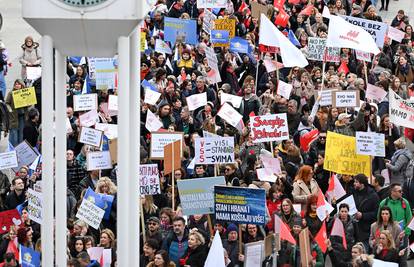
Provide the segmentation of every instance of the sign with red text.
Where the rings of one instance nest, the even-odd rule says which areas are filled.
[[[405,100],[398,96],[393,90],[389,90],[390,108],[390,121],[397,125],[413,129],[414,129],[414,101],[412,100]]]
[[[161,194],[161,191],[159,179],[159,173],[157,164],[144,164],[139,166],[139,185],[140,195],[152,195]]]
[[[196,164],[206,164],[229,163],[235,163],[234,150],[234,137],[211,137],[209,138],[195,138],[195,146]]]
[[[253,136],[253,141],[254,143],[274,141],[278,141],[285,140],[289,139],[289,135],[287,118],[286,113],[282,113],[278,114],[271,114],[260,116],[254,116],[250,117],[250,125]]]

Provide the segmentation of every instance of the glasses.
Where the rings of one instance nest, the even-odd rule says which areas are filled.
[[[225,171],[230,171],[232,169],[228,168],[225,168]]]
[[[156,226],[158,224],[155,222],[151,222],[149,223],[148,224],[148,225],[152,225]]]
[[[324,136],[320,136],[319,139],[326,139],[326,137]]]

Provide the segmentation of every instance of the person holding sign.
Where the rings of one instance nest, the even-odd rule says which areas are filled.
[[[14,83],[12,90],[8,92],[5,102],[7,106],[9,112],[10,126],[10,131],[9,142],[14,146],[16,146],[23,141],[23,131],[25,123],[25,118],[27,114],[28,108],[26,107],[19,108],[15,108],[13,98],[13,91],[24,89],[25,85],[23,81],[17,78]]]
[[[313,177],[314,173],[311,166],[305,165],[300,168],[295,178],[293,185],[293,189],[292,193],[294,201],[301,204],[301,209],[304,210],[306,209],[308,203],[313,196],[317,196],[320,189],[316,181]]]

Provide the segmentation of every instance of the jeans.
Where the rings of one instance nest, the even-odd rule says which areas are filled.
[[[3,99],[5,98],[6,90],[6,83],[4,74],[4,70],[0,71],[0,88],[2,95],[1,99],[2,98]]]
[[[10,142],[14,147],[21,143],[23,140],[23,131],[25,122],[24,118],[25,118],[24,114],[18,116],[18,128],[14,128],[10,129],[9,140]]]

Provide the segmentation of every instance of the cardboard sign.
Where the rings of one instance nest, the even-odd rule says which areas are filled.
[[[333,98],[332,96],[333,104],[332,102],[333,107],[359,107],[360,105],[360,100],[359,91],[357,90],[348,90],[346,91],[336,91],[332,92]]]
[[[31,67],[27,66],[26,68],[26,72],[27,78],[28,80],[32,80],[34,81],[41,77],[42,69],[41,67]]]
[[[18,167],[18,163],[16,151],[12,151],[8,152],[0,153],[0,170],[8,169],[10,168],[14,168]]]
[[[98,114],[96,108],[85,113],[80,115],[79,118],[80,126],[83,127],[90,127],[96,124],[97,120],[98,122],[99,120]]]
[[[19,213],[16,208],[11,210],[7,210],[2,212],[0,212],[0,234],[2,234],[6,233],[10,230],[10,226],[18,226],[22,224],[22,221]]]
[[[254,143],[274,141],[280,141],[289,139],[289,134],[287,118],[286,113],[282,113],[278,114],[271,114],[260,116],[250,116],[250,124],[251,130],[253,134],[253,141]]]
[[[387,33],[388,27],[387,23],[380,22],[349,16],[343,16],[344,19],[350,23],[361,27],[371,34],[372,37],[375,41],[378,47],[381,48],[383,47],[386,33]]]
[[[365,155],[358,155],[356,152],[356,138],[354,137],[347,136],[328,131],[327,135],[325,155],[324,168],[326,170],[341,174],[356,175],[362,173],[369,177],[371,176],[370,161],[370,157]]]
[[[36,92],[34,87],[28,87],[30,88],[25,88],[17,90],[13,90],[12,92],[12,96],[14,105],[14,108],[20,108],[30,106],[37,104]]]
[[[301,262],[301,266],[303,267],[307,267],[309,266],[309,262],[312,261],[313,258],[311,252],[310,241],[309,234],[309,230],[310,229],[306,228],[302,230],[299,235],[299,243],[300,251],[303,253],[300,253]]]
[[[86,223],[90,226],[97,230],[99,229],[99,226],[103,218],[105,211],[86,199],[83,199],[81,204],[76,215],[77,218],[80,219]]]
[[[164,175],[166,175],[171,173],[180,168],[181,168],[181,164],[182,146],[181,140],[177,140],[164,146]]]
[[[159,177],[159,173],[157,164],[145,164],[139,166],[139,173],[140,195],[152,195],[161,194],[161,191]]]
[[[235,127],[239,124],[243,117],[242,115],[231,106],[227,103],[224,103],[218,112],[217,115],[223,119],[228,123],[234,127]]]
[[[188,44],[197,45],[197,25],[196,20],[188,19],[183,19],[167,17],[164,17],[164,41],[168,41],[172,44],[176,44],[176,41]]]
[[[227,6],[227,0],[197,0],[197,8],[206,8],[204,9],[211,8],[226,8]]]
[[[177,184],[179,192],[180,200],[184,215],[188,216],[196,214],[214,214],[214,193],[213,193],[215,185],[226,185],[225,179],[222,175],[218,177],[214,177],[194,179],[182,180],[178,180]]]
[[[35,161],[38,156],[38,154],[30,145],[25,139],[24,141],[15,147],[15,149],[17,156],[18,164],[17,168],[15,168],[12,170],[16,172],[23,166],[28,166],[34,161]]]
[[[113,111],[118,111],[118,96],[116,95],[109,95],[108,100],[108,110]]]
[[[260,3],[255,2],[251,2],[251,14],[253,18],[257,18],[260,19],[260,14],[262,13],[266,15],[268,11],[268,6],[260,4]]]
[[[227,30],[229,33],[229,37],[230,39],[234,37],[235,37],[235,31],[236,21],[235,19],[231,19],[227,18],[225,19],[218,19],[214,20],[214,29],[217,30]],[[216,47],[225,47],[230,45],[228,44],[220,44],[218,43],[213,45]]]
[[[319,103],[320,106],[328,106],[332,105],[332,93],[337,90],[321,90],[323,91],[318,91],[318,95],[321,97]]]
[[[97,109],[97,95],[95,92],[94,94],[90,94],[74,95],[73,96],[74,111],[86,111],[94,109]]]
[[[235,163],[234,148],[234,137],[215,137],[213,138],[195,138],[195,152],[196,164],[207,164],[230,163]]]
[[[390,112],[390,120],[396,125],[414,129],[414,100],[405,100],[398,96],[393,90],[389,90]]]
[[[380,133],[370,132],[361,132],[357,131],[356,134],[356,144],[357,154],[375,156],[381,157],[385,157],[385,135]]]
[[[164,160],[164,147],[168,144],[172,143],[175,141],[180,140],[181,144],[183,144],[183,133],[179,132],[177,132],[171,133],[167,132],[165,133],[153,133],[152,132],[151,137],[150,158],[156,160],[156,159],[160,160]],[[182,154],[181,153],[180,158],[182,158]]]
[[[29,218],[39,224],[42,224],[42,194],[33,190],[29,188],[27,192],[27,196],[28,204],[27,209],[29,216]]]
[[[195,110],[200,107],[207,105],[207,92],[203,92],[205,93],[196,94],[189,96],[186,99],[189,111],[191,111]]]
[[[117,162],[117,149],[118,151],[117,144],[117,139],[111,139],[113,140],[109,140],[109,150],[112,164],[116,164]]]
[[[308,60],[323,61],[324,52],[326,45],[326,39],[324,38],[313,37],[309,37],[308,39],[307,56]]]
[[[211,28],[212,30],[214,26],[214,21],[217,17],[211,11],[207,9],[204,9],[204,13],[202,29],[203,30],[208,34],[212,33],[211,32]]]
[[[81,144],[82,143],[97,147],[100,147],[102,142],[103,131],[92,128],[85,127],[81,127],[80,135],[79,136],[78,140]]]
[[[264,189],[259,189],[236,187],[214,186],[215,208],[215,216],[216,220],[242,224],[249,224],[264,225],[266,222],[266,194]]]
[[[112,169],[112,165],[111,160],[110,151],[98,151],[94,152],[88,152],[87,155],[87,170],[89,171],[93,170]]]
[[[370,84],[367,84],[366,94],[366,98],[369,100],[375,101],[378,103],[382,102],[387,95],[387,92],[381,88]]]
[[[221,95],[221,105],[222,105],[226,102],[231,103],[233,107],[238,108],[240,107],[242,101],[242,97],[230,94],[229,94],[222,92]]]
[[[98,130],[103,131],[106,137],[111,140],[117,138],[118,134],[118,126],[117,124],[101,123],[96,123],[95,125],[95,129]]]
[[[263,256],[264,248],[264,242],[262,241],[257,241],[259,242],[254,242],[245,244],[245,266],[262,266],[262,263],[264,259],[264,254]]]

